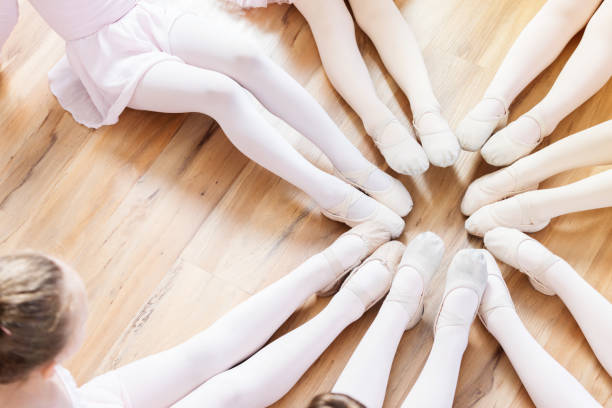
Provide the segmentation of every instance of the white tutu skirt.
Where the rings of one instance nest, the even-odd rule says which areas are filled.
[[[106,26],[90,36],[66,43],[66,55],[49,73],[50,89],[64,109],[71,113],[76,121],[90,128],[95,128],[116,123],[120,115],[129,103],[136,88],[142,78],[152,67],[161,62],[169,60],[182,60],[171,54],[169,43],[169,33],[176,20],[187,12],[170,8],[168,9],[146,2],[139,2],[135,7],[115,23]]]
[[[284,3],[292,3],[292,0],[225,0],[231,3],[234,3],[243,8],[267,7],[268,4],[279,3],[279,4]]]

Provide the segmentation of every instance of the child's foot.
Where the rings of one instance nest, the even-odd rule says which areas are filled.
[[[487,163],[496,166],[505,166],[528,154],[539,145],[546,134],[544,134],[541,122],[535,114],[529,113],[522,116],[492,136],[486,144],[482,148],[481,152],[482,156]]]
[[[447,167],[453,165],[458,159],[461,149],[456,137],[447,122],[442,116],[438,108],[434,110],[427,110],[420,114],[414,121],[414,127],[429,160],[434,165],[440,167]]]
[[[485,256],[487,267],[487,284],[480,306],[478,314],[480,319],[485,327],[489,328],[489,322],[495,311],[503,309],[514,311],[514,305],[511,297],[500,270],[495,260],[491,254],[486,251]]]
[[[488,204],[493,203],[523,192],[536,189],[539,185],[527,185],[521,184],[514,174],[511,167],[507,167],[484,176],[472,182],[468,187],[461,203],[461,210],[463,214],[468,216],[473,214],[477,210]]]
[[[413,202],[410,194],[401,182],[382,171],[367,161],[367,167],[356,171],[348,172],[341,172],[337,169],[334,169],[335,175],[357,188],[360,189],[373,198],[395,212],[402,217],[406,216],[411,210],[413,206]],[[376,183],[371,183],[373,178],[377,179]]]
[[[535,289],[547,295],[553,295],[556,293],[551,288],[547,276],[556,264],[564,261],[535,240],[523,233],[515,229],[500,227],[486,233],[484,240],[485,246],[499,259],[505,263],[517,269],[521,272],[529,276],[529,280]]]
[[[531,215],[530,206],[529,192],[527,192],[483,207],[474,212],[465,222],[465,228],[470,234],[482,237],[487,232],[495,228],[500,226],[518,229],[525,232],[534,232],[539,231],[546,227],[549,223],[551,219],[536,219]]]
[[[413,134],[396,119],[392,119],[369,132],[375,143],[391,168],[399,173],[414,176],[424,173],[429,168],[429,162],[423,149],[416,140]]]
[[[410,329],[416,325],[422,317],[424,309],[424,296],[432,277],[437,271],[445,249],[443,241],[435,234],[431,232],[425,232],[420,234],[407,245],[399,265],[389,293],[384,302],[396,302],[402,305],[411,317],[407,323],[406,330]]]
[[[381,246],[357,268],[353,270],[342,286],[340,292],[345,291],[349,291],[358,298],[366,310],[372,306],[386,294],[390,287],[394,277],[397,265],[402,255],[405,246],[400,241],[391,241]]]
[[[401,234],[405,226],[403,219],[390,209],[352,187],[347,185],[347,192],[345,198],[340,204],[328,209],[322,209],[322,214],[333,220],[342,222],[352,227],[365,222],[372,221],[380,224],[395,238]]]
[[[459,125],[456,132],[457,137],[462,148],[468,151],[476,151],[480,149],[493,133],[498,129],[506,125],[508,118],[508,113],[507,104],[496,98],[484,98],[472,109]]]
[[[384,243],[390,240],[390,234],[384,227],[377,223],[371,222],[367,222],[358,225],[343,234],[339,237],[327,248],[321,253],[327,261],[327,267],[328,284],[316,294],[319,296],[330,296],[337,291],[344,277],[366,257]]]
[[[487,270],[483,250],[465,249],[458,252],[453,259],[447,273],[445,289],[439,310],[434,323],[434,334],[444,327],[462,327],[468,330],[474,319],[487,282]]]

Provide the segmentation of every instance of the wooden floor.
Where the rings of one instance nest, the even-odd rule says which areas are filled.
[[[207,327],[230,308],[289,271],[307,257],[323,249],[346,228],[322,217],[308,196],[246,159],[231,145],[211,118],[195,114],[176,115],[126,111],[117,125],[92,131],[76,124],[49,93],[46,72],[63,55],[62,41],[45,26],[26,1],[21,0],[21,18],[17,29],[4,50],[0,82],[0,253],[29,248],[45,251],[66,259],[79,270],[86,282],[91,302],[87,341],[81,351],[68,365],[80,383],[112,368],[169,347]],[[434,87],[453,127],[479,99],[514,39],[545,0],[398,0],[398,5],[415,31],[424,52]],[[310,30],[295,8],[285,5],[247,12],[231,12],[217,0],[175,1],[205,15],[237,25],[312,93],[347,135],[375,163],[385,165],[354,114],[332,89],[323,72]],[[504,266],[503,270],[521,318],[535,338],[604,405],[612,408],[612,379],[599,364],[574,320],[557,297],[546,297],[533,290],[522,275]],[[431,230],[443,237],[448,249],[443,262],[444,270],[457,249],[482,246],[482,240],[467,236],[458,204],[469,181],[491,170],[477,154],[464,153],[453,169],[432,169],[420,178],[401,177],[415,198],[415,208],[407,218],[407,228],[401,239],[406,242],[421,231]],[[455,402],[456,407],[531,407],[531,401],[500,347],[477,320],[463,362]],[[612,209],[562,216],[535,237],[569,261],[599,291],[612,300],[612,252],[610,248]],[[391,374],[385,406],[398,407],[421,370],[432,343],[431,322],[441,296],[443,272],[434,281],[423,322],[403,337]],[[303,407],[315,394],[329,390],[375,315],[376,308],[344,332],[277,407]],[[609,119],[612,111],[611,83],[560,124],[549,142]],[[410,115],[407,100],[386,72],[371,43],[359,32],[359,43],[381,96],[406,123]],[[512,109],[512,119],[529,109],[546,93],[580,38],[576,37],[557,61],[519,97]],[[277,120],[271,119],[301,152],[325,169],[330,165],[314,147]],[[286,322],[277,335],[292,330],[316,314],[328,301],[313,299]],[[603,170],[600,166],[561,174],[544,183],[544,187],[561,185]]]

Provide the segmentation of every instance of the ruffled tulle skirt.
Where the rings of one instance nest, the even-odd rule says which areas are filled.
[[[161,62],[169,60],[182,61],[177,57],[172,55],[169,43],[169,33],[176,20],[187,12],[171,8],[167,9],[151,3],[140,2],[118,21],[104,27],[92,35],[66,43],[66,55],[49,73],[50,88],[62,106],[71,113],[76,121],[86,126],[93,128],[116,123],[120,115],[129,103],[136,88],[142,78],[152,67]]]

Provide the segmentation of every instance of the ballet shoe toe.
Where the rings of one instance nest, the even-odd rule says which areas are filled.
[[[478,186],[476,181],[469,185],[465,193],[461,202],[460,209],[463,215],[469,216],[482,207],[487,204],[486,195]]]
[[[526,143],[516,140],[513,134],[517,131],[516,128],[520,125],[513,125],[517,122],[515,122],[493,135],[485,145],[481,148],[481,154],[484,160],[489,164],[496,166],[506,166],[511,164],[522,157],[530,153],[540,142]]]
[[[386,191],[379,194],[374,192],[373,191],[370,195],[378,201],[384,204],[400,216],[404,217],[410,213],[413,207],[413,201],[411,195],[405,187],[399,180],[392,178],[391,185]]]
[[[488,205],[479,209],[472,214],[465,222],[465,229],[471,234],[476,236],[483,237],[486,232],[500,225],[492,218]]]
[[[428,157],[431,164],[435,166],[443,168],[451,166],[456,163],[459,156],[461,150],[459,145],[455,139],[454,143],[450,143],[446,145],[438,146],[430,148],[425,148]]]
[[[404,266],[408,266],[418,271],[421,275],[426,286],[435,272],[437,271],[445,250],[445,245],[441,238],[433,232],[427,231],[418,235],[408,243],[400,264],[400,268]]]
[[[491,135],[495,128],[497,120],[487,121],[482,121],[476,120],[468,116],[469,117],[464,118],[457,128],[456,133],[457,138],[462,149],[467,151],[474,152],[479,150]]]
[[[377,211],[376,215],[373,217],[373,221],[377,222],[384,226],[390,233],[392,238],[396,238],[400,236],[403,231],[405,227],[405,223],[403,219],[393,211],[382,205],[380,207]]]
[[[380,247],[357,268],[353,270],[342,286],[340,290],[347,290],[353,293],[363,304],[366,311],[368,309],[385,295],[390,289],[395,273],[397,265],[404,250],[404,245],[398,241],[392,241],[384,244]]]
[[[393,160],[388,162],[389,166],[398,173],[415,177],[426,172],[429,167],[429,161],[421,146],[414,142],[419,147],[417,148],[405,149],[405,152],[396,154]]]
[[[484,245],[492,254],[503,262],[513,266],[515,262],[511,258],[514,249],[518,244],[519,239],[526,235],[516,229],[504,227],[497,227],[487,231],[484,235]]]

